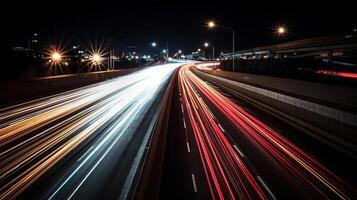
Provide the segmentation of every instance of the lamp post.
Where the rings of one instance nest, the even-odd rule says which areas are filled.
[[[205,41],[204,46],[206,49],[209,45],[209,43],[207,42],[206,43]],[[206,59],[205,56],[205,50],[203,50],[203,58]]]
[[[283,41],[283,40],[287,34],[288,32],[287,28],[283,25],[276,27],[275,32],[275,34],[278,38],[278,43],[276,44],[275,51],[278,52],[279,48],[279,43]],[[277,53],[275,53],[275,56],[279,58],[281,56]]]
[[[166,55],[166,59],[164,60],[168,61],[169,55],[169,45],[167,41],[166,43],[166,49],[163,49],[162,54],[165,55]],[[157,47],[158,46],[156,42],[152,42],[151,45],[153,48]],[[155,53],[154,54],[155,56]]]
[[[235,29],[233,28],[220,25],[218,25],[213,21],[209,21],[207,24],[208,28],[211,29],[215,28],[216,27],[222,28],[228,30],[232,32],[232,67],[234,73],[235,69],[234,71],[235,68],[235,63],[234,59],[235,49]]]
[[[211,44],[212,48],[212,60],[214,60],[215,54],[215,47],[212,45]],[[205,48],[209,47],[211,45],[207,42],[205,42],[204,45]]]

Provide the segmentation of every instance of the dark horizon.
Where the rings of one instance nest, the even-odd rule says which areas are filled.
[[[237,50],[305,38],[352,32],[356,25],[353,19],[352,3],[341,3],[337,6],[326,3],[313,3],[306,1],[298,1],[295,6],[288,2],[283,3],[279,2],[256,2],[248,3],[240,1],[230,7],[230,2],[211,3],[193,2],[164,2],[156,1],[143,3],[139,1],[128,3],[107,0],[95,3],[80,1],[67,1],[47,3],[33,2],[20,5],[10,5],[11,9],[16,11],[13,17],[5,22],[8,46],[23,45],[33,33],[38,33],[44,42],[60,43],[67,48],[76,42],[85,45],[96,40],[104,42],[116,48],[124,48],[128,46],[136,46],[138,52],[145,52],[150,51],[150,44],[153,40],[158,43],[158,48],[165,48],[168,40],[170,49],[174,51],[181,48],[186,54],[200,47],[204,41],[212,42],[218,51],[231,49],[231,40],[230,33],[224,30],[217,30],[211,31],[204,27],[205,20],[213,19],[224,25],[235,27],[237,40]],[[274,36],[274,28],[283,23],[288,29],[288,36],[282,40]]]

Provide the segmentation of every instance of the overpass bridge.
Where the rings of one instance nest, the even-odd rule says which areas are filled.
[[[317,57],[324,58],[330,60],[335,57],[348,57],[352,55],[356,55],[357,45],[357,34],[343,34],[341,35],[337,35],[305,39],[284,43],[253,48],[243,50],[236,52],[233,56],[236,59],[246,59],[269,58],[276,57],[274,58],[285,57],[293,58],[302,57]],[[222,56],[226,59],[231,59],[232,57],[232,53],[227,53]]]

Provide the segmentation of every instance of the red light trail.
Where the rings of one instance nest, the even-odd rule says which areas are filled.
[[[214,120],[210,111],[207,106],[195,90],[193,85],[192,76],[193,74],[189,72],[187,67],[183,67],[179,72],[180,92],[182,89],[182,102],[188,113],[190,123],[191,123],[194,135],[206,176],[207,181],[209,186],[212,198],[225,199],[223,198],[233,199],[237,198],[244,199],[268,199],[262,188],[254,177],[251,172],[243,162],[219,126]]]
[[[229,134],[242,134],[262,156],[268,160],[304,197],[309,198],[328,199],[332,198],[351,199],[356,192],[355,189],[350,186],[332,172],[326,168],[315,159],[278,133],[251,115],[224,96],[212,88],[194,74],[190,69],[191,65],[186,65],[181,68],[179,74],[179,79],[180,93],[184,107],[189,119],[185,123],[191,125],[195,140],[198,148],[201,161],[204,167],[206,177],[212,197],[221,199],[226,198],[232,199],[236,198],[243,199],[264,199],[268,198],[269,190],[264,190],[262,185],[258,182],[253,173],[233,148],[233,144],[229,140],[226,135]],[[211,104],[239,131],[228,133],[224,131],[201,96]]]
[[[357,77],[357,73],[347,72],[340,72],[325,70],[317,70],[316,73],[326,75],[333,76],[337,76],[347,78],[352,78],[356,79]]]

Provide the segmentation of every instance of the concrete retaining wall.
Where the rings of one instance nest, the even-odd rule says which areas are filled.
[[[351,147],[352,151],[356,150],[357,138],[357,113],[355,112],[357,104],[357,92],[355,88],[342,87],[330,85],[271,77],[265,76],[237,73],[218,71],[205,71],[205,73],[197,70],[193,71],[202,78],[210,80],[230,89],[264,104],[268,105],[274,109],[298,119],[302,122],[307,123],[319,128],[324,132],[322,136],[332,142]]]
[[[214,75],[244,83],[266,89],[279,92],[291,96],[295,96],[304,99],[321,103],[322,104],[329,105],[332,107],[337,107],[343,110],[357,112],[357,87],[350,87],[331,85],[319,83],[281,78],[267,76],[257,75],[245,73],[235,73],[223,71],[211,70],[204,72]]]

